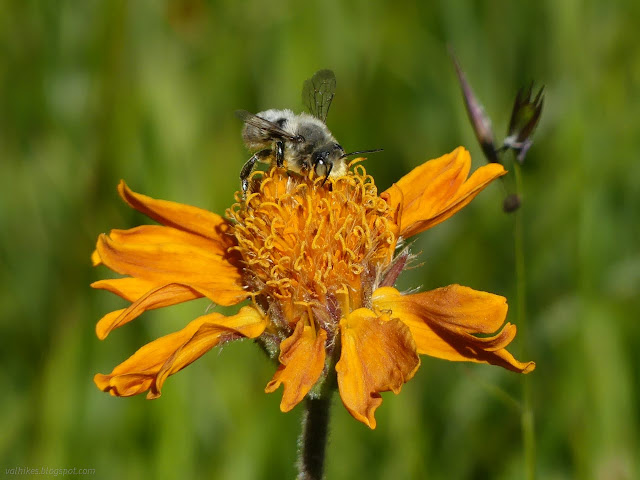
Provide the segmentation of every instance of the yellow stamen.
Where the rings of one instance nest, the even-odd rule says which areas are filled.
[[[341,317],[349,314],[352,309],[368,305],[370,293],[376,285],[370,285],[388,265],[392,258],[397,238],[391,210],[378,196],[375,184],[359,164],[354,171],[338,178],[326,180],[311,173],[303,176],[275,168],[260,174],[259,183],[243,200],[240,194],[235,197],[239,200],[226,213],[236,224],[234,231],[239,246],[233,248],[240,253],[245,265],[245,281],[255,296],[271,300],[276,299],[280,304],[273,312],[283,312],[288,318],[277,319],[278,323],[291,325],[306,317],[315,330],[318,319],[311,313],[330,304],[335,306],[322,321],[322,327],[334,332]]]

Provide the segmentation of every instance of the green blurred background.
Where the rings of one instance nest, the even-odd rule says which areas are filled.
[[[89,282],[111,275],[106,269],[91,269],[89,257],[99,233],[147,222],[118,198],[115,185],[123,177],[136,192],[224,212],[239,184],[238,171],[247,158],[234,109],[301,108],[301,82],[322,67],[334,69],[339,83],[327,124],[346,149],[385,148],[365,163],[382,189],[422,162],[465,144],[478,167],[484,162],[465,113],[446,45],[452,45],[502,139],[517,89],[532,80],[546,85],[546,107],[523,171],[528,330],[520,332],[511,349],[522,360],[536,360],[538,369],[529,376],[535,413],[537,478],[635,479],[639,472],[640,256],[640,80],[640,3],[565,0],[393,2],[176,0],[172,1],[22,1],[2,1],[0,25],[0,476],[15,466],[96,469],[95,478],[152,478],[270,479],[293,478],[301,408],[284,415],[278,409],[281,394],[262,393],[274,369],[252,342],[240,342],[212,352],[168,381],[159,400],[111,398],[93,386],[94,372],[106,373],[146,342],[180,327],[206,310],[206,300],[148,313],[100,343],[93,332],[96,320],[125,302],[110,294],[89,289]],[[452,363],[424,357],[421,369],[400,395],[384,394],[375,432],[351,418],[337,399],[334,403],[326,478],[523,479],[524,473],[519,407],[523,377],[496,367]],[[400,287],[432,288],[456,282],[509,297],[511,322],[516,320],[513,218],[500,211],[504,191],[497,182],[454,218],[420,236],[413,247],[425,264],[401,276]]]

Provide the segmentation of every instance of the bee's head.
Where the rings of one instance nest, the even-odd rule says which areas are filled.
[[[316,175],[320,176],[329,177],[335,163],[344,156],[344,149],[337,143],[332,142],[322,146],[314,151],[311,158],[313,168]]]

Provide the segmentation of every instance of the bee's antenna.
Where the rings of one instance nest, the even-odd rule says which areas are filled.
[[[343,154],[340,158],[344,158],[349,156],[361,154],[366,153],[373,153],[383,151],[383,149],[374,149],[370,150],[365,150],[352,152]]]

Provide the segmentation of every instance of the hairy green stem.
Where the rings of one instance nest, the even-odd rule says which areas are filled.
[[[517,298],[517,324],[523,339],[522,353],[525,358],[527,349],[525,346],[527,339],[528,332],[526,316],[526,278],[525,265],[523,211],[521,207],[515,213],[515,226],[514,237]],[[535,428],[535,420],[531,400],[531,391],[530,380],[527,375],[522,375],[522,402],[521,425],[525,462],[525,479],[534,480],[536,475]],[[514,168],[517,195],[521,198],[523,194],[521,168],[518,162],[514,160],[513,164]]]
[[[315,395],[307,394],[304,413],[302,430],[298,443],[298,475],[297,480],[321,480],[323,476],[328,436],[329,415],[333,393],[338,387],[335,366],[339,359],[341,350],[340,341],[338,337],[328,363],[328,372],[332,372],[322,381]]]
[[[331,402],[331,393],[317,398],[306,397],[306,408],[303,420],[303,428],[300,439],[300,452],[298,462],[298,470],[299,468],[298,480],[321,480],[323,477],[326,448],[328,433],[329,414]]]

